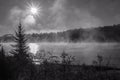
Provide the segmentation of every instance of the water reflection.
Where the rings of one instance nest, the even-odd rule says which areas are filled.
[[[29,43],[30,52],[34,54],[35,55],[39,49],[39,45],[36,43]]]

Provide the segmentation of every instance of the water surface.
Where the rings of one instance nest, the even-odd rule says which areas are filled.
[[[84,63],[91,64],[94,59],[95,61],[97,54],[98,56],[98,54],[103,56],[105,60],[103,61],[105,61],[104,64],[106,64],[108,60],[109,61],[111,62],[111,65],[120,66],[120,43],[62,43],[64,42],[58,43],[47,43],[43,42],[45,43],[33,43],[31,44],[35,44],[39,46],[39,50],[42,50],[49,51],[56,55],[60,55],[63,51],[67,51],[65,52],[76,57],[76,63]],[[13,48],[10,45],[14,43],[3,43],[4,46],[7,51],[9,51]]]

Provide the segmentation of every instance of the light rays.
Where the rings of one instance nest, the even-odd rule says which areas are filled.
[[[40,5],[40,3],[30,2],[28,3],[27,4],[27,10],[29,14],[30,15],[39,17],[41,14],[42,9]]]

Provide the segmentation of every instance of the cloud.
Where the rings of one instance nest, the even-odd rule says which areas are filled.
[[[10,11],[9,17],[9,21],[14,25],[18,24],[19,21],[23,14],[23,11],[18,7],[13,7]]]
[[[70,10],[67,15],[67,25],[70,26],[72,27],[70,28],[86,28],[97,27],[101,25],[102,24],[101,20],[97,17],[91,14],[91,12],[85,9],[84,10],[82,9],[74,8],[72,11]]]
[[[24,26],[28,27],[29,26],[35,24],[36,22],[35,18],[31,15],[29,15],[25,17],[23,21]]]
[[[5,25],[0,25],[0,35],[9,34],[13,33],[13,29],[12,28],[8,28],[10,27]]]
[[[92,14],[89,10],[81,8],[77,8],[76,5],[72,5],[70,6],[68,5],[69,1],[70,0],[56,0],[52,3],[54,4],[50,7],[49,6],[48,14],[44,14],[44,11],[43,14],[44,17],[41,17],[41,21],[38,23],[36,27],[32,28],[34,31],[38,32],[42,31],[40,32],[50,32],[63,31],[69,29],[80,28],[84,28],[97,27],[102,24],[101,20],[97,17],[93,15]]]
[[[83,8],[79,8],[75,5],[67,5],[69,4],[69,0],[55,0],[54,4],[53,5],[50,9],[51,9],[51,18],[50,16],[51,23],[49,25],[53,27],[54,25],[54,28],[63,30],[67,29],[80,28],[84,28],[97,27],[102,24],[102,21],[97,17],[92,14],[94,13],[92,13],[87,9]]]
[[[53,18],[50,20],[52,20],[50,24],[50,25],[55,27],[56,29],[60,29],[65,28],[65,24],[66,26],[65,21],[65,16],[66,18],[65,13],[65,6],[66,0],[57,0],[52,4],[54,5],[50,8],[51,10],[51,17],[49,18]]]
[[[60,12],[64,10],[64,7],[66,0],[56,0],[53,4],[53,6],[51,8],[53,14],[59,13]]]
[[[78,8],[75,4],[67,5],[69,4],[69,0],[54,0],[54,1],[51,6],[50,6],[46,9],[47,8],[42,8],[42,16],[38,19],[34,18],[34,16],[30,15],[26,10],[16,6],[17,7],[13,7],[10,11],[10,13],[9,18],[13,25],[13,26],[17,26],[20,20],[21,20],[23,24],[27,30],[27,31],[34,30],[31,32],[35,31],[33,32],[37,31],[36,32],[42,31],[45,32],[49,31],[50,32],[67,30],[68,29],[81,28],[85,28],[96,27],[102,24],[102,21],[97,17],[92,14],[94,13],[91,13],[88,9],[84,8]],[[41,7],[43,7],[42,5]]]
[[[22,9],[16,6],[17,7],[13,7],[10,11],[9,19],[13,25],[14,26],[18,25],[19,21],[20,22],[24,25],[23,26],[28,28],[36,23],[36,21],[34,17],[35,16],[33,16],[28,13],[29,12],[24,9]]]

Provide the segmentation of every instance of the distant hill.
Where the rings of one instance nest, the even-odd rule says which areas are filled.
[[[39,33],[27,34],[26,36],[29,42],[120,42],[120,24],[116,25],[106,26],[94,28],[90,28],[82,29],[84,28],[75,29],[67,30],[62,32],[54,33],[41,33],[37,34]],[[13,35],[11,34],[7,34],[0,37],[0,42],[12,42],[13,40]]]
[[[12,34],[6,34],[0,37],[0,42],[10,42],[14,40],[14,39]]]

